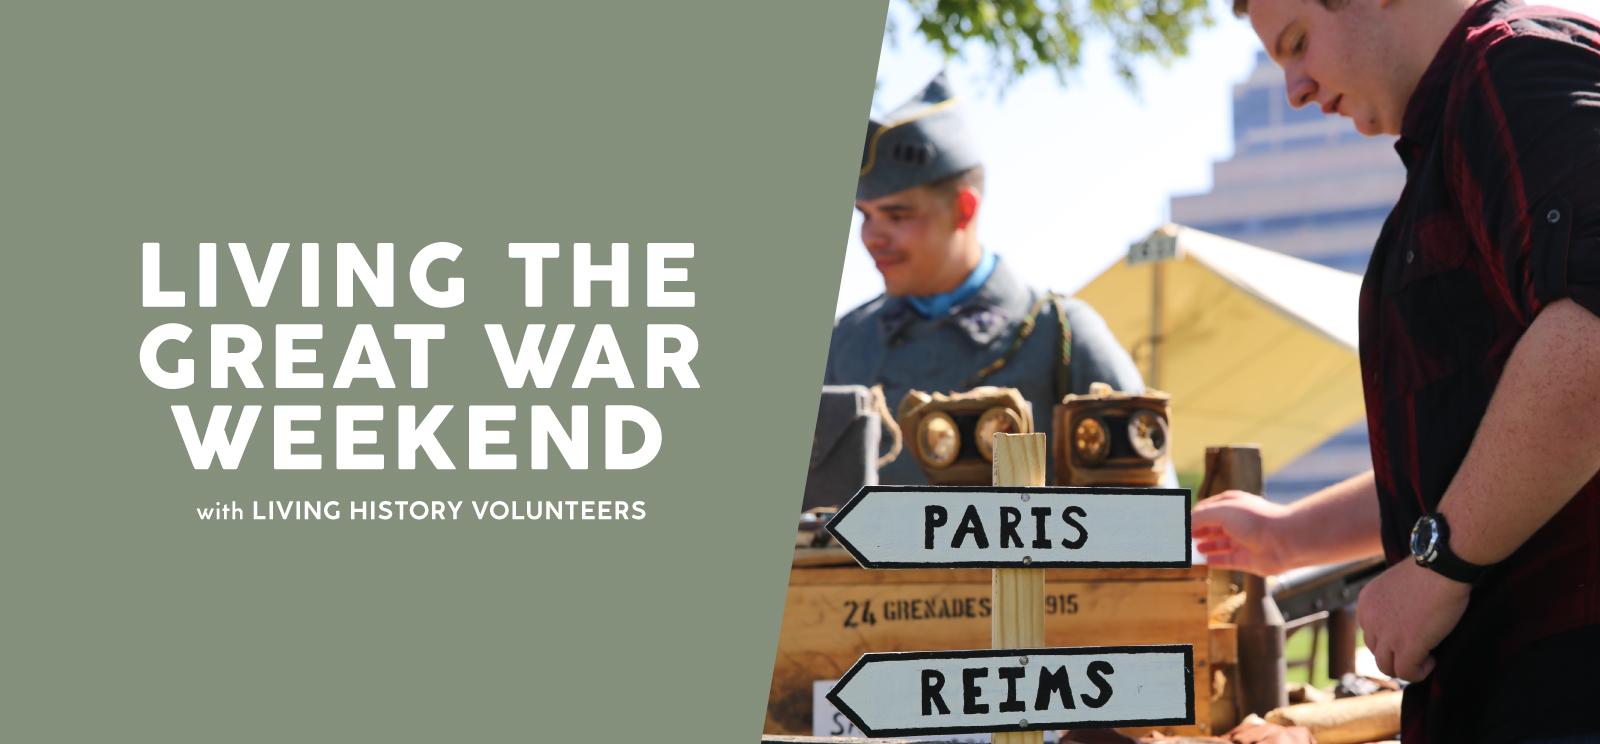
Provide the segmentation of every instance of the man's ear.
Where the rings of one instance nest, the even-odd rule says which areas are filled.
[[[964,187],[957,194],[955,198],[956,217],[955,226],[959,229],[965,229],[971,224],[976,215],[981,202],[981,197],[975,188]]]

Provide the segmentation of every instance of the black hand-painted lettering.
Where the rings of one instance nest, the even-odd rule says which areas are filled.
[[[984,533],[982,524],[976,505],[969,505],[966,510],[951,544],[951,548],[960,548],[965,538],[968,534],[972,535],[979,549],[987,549],[989,545],[988,538]]]
[[[1081,696],[1082,701],[1087,705],[1093,708],[1099,708],[1108,703],[1114,691],[1105,677],[1115,672],[1113,666],[1105,660],[1094,660],[1088,665],[1087,675],[1090,680],[1098,689],[1098,695],[1092,698],[1086,694]]]
[[[936,529],[948,523],[948,513],[944,507],[936,505],[929,505],[924,508],[925,515],[924,524],[925,541],[924,548],[928,550],[933,549]]]
[[[1048,549],[1053,546],[1047,535],[1047,520],[1053,510],[1049,507],[1034,507],[1029,510],[1035,520],[1035,536],[1032,542],[1032,547],[1036,549]]]
[[[969,715],[986,713],[990,710],[987,704],[978,702],[978,698],[981,693],[977,680],[988,676],[988,668],[963,668],[963,712]]]
[[[924,669],[921,674],[922,706],[922,716],[932,715],[932,707],[936,705],[941,715],[947,715],[950,711],[942,697],[941,692],[945,679],[942,673],[936,670]]]
[[[999,712],[1020,712],[1026,709],[1025,703],[1017,696],[1017,681],[1025,675],[1026,671],[1025,667],[1003,667],[999,669],[998,676],[1007,681],[1007,700],[998,706]]]
[[[858,627],[854,617],[859,608],[859,604],[851,599],[843,602],[848,610],[847,616],[842,625],[846,628],[853,628]]]
[[[1022,519],[1021,511],[1014,507],[1000,507],[1001,520],[1001,535],[1000,548],[1014,547],[1022,548],[1022,541],[1018,533],[1018,527]]]
[[[1083,547],[1088,537],[1087,529],[1073,517],[1086,518],[1086,511],[1078,506],[1068,506],[1063,511],[1063,520],[1071,527],[1078,531],[1078,538],[1071,540],[1064,539],[1061,544],[1068,549],[1078,549]]]
[[[1075,709],[1068,672],[1066,666],[1060,666],[1054,672],[1046,668],[1042,668],[1034,706],[1035,711],[1045,711],[1049,709],[1051,694],[1058,695],[1064,709],[1071,710]]]

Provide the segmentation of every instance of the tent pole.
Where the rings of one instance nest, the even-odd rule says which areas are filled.
[[[1152,280],[1150,342],[1148,373],[1146,379],[1146,387],[1160,389],[1160,354],[1162,341],[1163,325],[1164,261],[1157,260],[1152,263]]]

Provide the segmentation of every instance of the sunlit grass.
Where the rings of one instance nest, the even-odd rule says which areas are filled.
[[[1313,686],[1326,689],[1338,680],[1329,678],[1327,668],[1328,635],[1325,627],[1318,642],[1317,654],[1311,667],[1310,681]],[[1286,640],[1285,651],[1285,661],[1292,662],[1304,659],[1311,652],[1312,630],[1308,627],[1295,632]],[[1308,682],[1307,668],[1302,666],[1286,669],[1286,682]],[[1356,644],[1357,649],[1364,648],[1362,636],[1358,629]]]

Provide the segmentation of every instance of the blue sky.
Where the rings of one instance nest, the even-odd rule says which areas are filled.
[[[1189,56],[1166,67],[1150,62],[1140,64],[1138,92],[1128,90],[1106,62],[1106,46],[1097,41],[1086,44],[1085,65],[1062,86],[1052,72],[1033,72],[1003,91],[996,90],[988,61],[975,56],[948,62],[910,33],[910,22],[899,23],[899,43],[885,45],[880,58],[874,113],[891,109],[919,90],[941,67],[946,67],[979,133],[986,163],[987,191],[979,228],[983,243],[1001,253],[1038,285],[1070,293],[1124,255],[1129,245],[1166,220],[1169,196],[1209,190],[1211,164],[1231,155],[1231,86],[1250,71],[1259,43],[1246,22],[1233,18],[1226,3],[1212,2],[1215,25],[1195,33]],[[882,283],[859,240],[859,214],[852,219],[838,305],[840,314],[882,292]],[[1600,0],[1563,0],[1552,3],[1600,17]],[[905,10],[893,2],[891,15]]]

